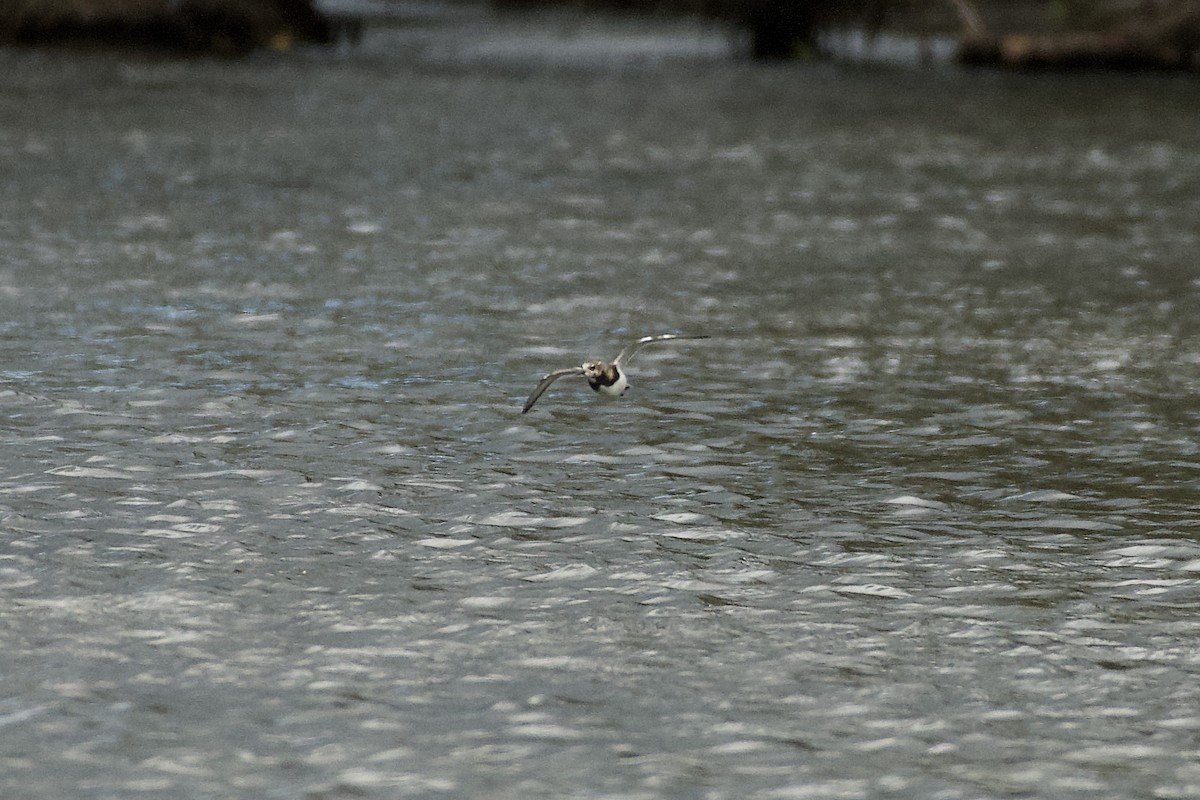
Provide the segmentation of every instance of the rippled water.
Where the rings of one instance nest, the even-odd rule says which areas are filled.
[[[729,61],[707,32],[661,26],[645,42],[618,28],[615,59],[563,60],[551,25],[524,51],[511,29],[376,31],[360,50],[223,62],[170,62],[80,53],[0,52],[0,400],[4,409],[0,495],[0,791],[5,797],[520,798],[1195,797],[1200,791],[1199,275],[1200,163],[1194,83],[1162,76],[1067,78],[797,65],[763,68]],[[565,379],[523,417],[519,405],[541,375],[659,330],[710,334],[710,341],[653,345],[634,360],[630,394],[607,404]]]

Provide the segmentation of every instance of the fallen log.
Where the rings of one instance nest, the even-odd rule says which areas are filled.
[[[1070,33],[1053,35],[1011,34],[992,39],[966,39],[959,46],[957,58],[960,63],[971,65],[993,65],[1022,69],[1124,69],[1182,70],[1194,67],[1194,51],[1173,44],[1136,41],[1117,34],[1091,33]]]
[[[1197,54],[1200,50],[1200,3],[1188,2],[1164,12],[1138,16],[1101,31],[1071,31],[1037,34],[1012,32],[994,36],[979,31],[962,38],[956,58],[963,64],[990,65],[1024,69],[1124,69],[1182,70],[1197,67]]]

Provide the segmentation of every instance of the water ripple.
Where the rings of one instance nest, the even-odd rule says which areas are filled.
[[[7,796],[570,797],[1189,797],[1198,795],[1200,572],[1195,505],[1200,467],[1194,193],[1182,192],[1198,161],[1189,102],[1171,82],[1025,83],[934,73],[879,82],[875,73],[746,67],[479,75],[416,58],[443,31],[381,31],[363,55],[130,66],[96,54],[1,53],[0,82],[24,102],[8,162],[1,273],[0,588],[3,598],[0,794]],[[701,345],[639,353],[625,399],[605,404],[580,381],[522,416],[519,404],[544,372],[665,329],[711,334]],[[1060,112],[1052,140],[1012,136],[1005,120],[1031,118],[1051,102]],[[1158,143],[1142,128],[1149,96]]]

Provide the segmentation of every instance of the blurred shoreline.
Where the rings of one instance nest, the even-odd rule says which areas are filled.
[[[357,43],[369,27],[436,23],[451,25],[490,16],[512,18],[528,13],[598,14],[636,19],[648,15],[706,20],[726,31],[736,45],[731,52],[760,60],[863,59],[877,42],[907,38],[919,51],[918,62],[953,60],[966,65],[1029,69],[1196,70],[1200,65],[1200,0],[1149,0],[1139,4],[1099,2],[1083,10],[1041,0],[858,0],[854,3],[819,0],[653,0],[647,3],[623,0],[201,0],[0,0],[0,43],[34,46],[86,45],[119,48],[154,48],[172,52],[236,56],[262,49],[284,51],[301,44]]]

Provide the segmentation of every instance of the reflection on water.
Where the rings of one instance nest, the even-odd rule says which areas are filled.
[[[4,599],[0,756],[6,796],[521,797],[1193,797],[1200,789],[1196,755],[1200,562],[1194,501],[1200,480],[1197,235],[1200,162],[1191,85],[1160,76],[1081,79],[734,64],[705,49],[685,63],[545,65],[501,54],[504,37],[426,29],[377,32],[360,51],[231,62],[155,62],[92,54],[2,52],[0,102],[25,120],[0,131],[5,190],[0,197],[0,398],[5,410],[0,496],[0,586]],[[656,331],[711,334],[709,341],[640,352],[627,397],[603,404],[584,385],[561,382],[525,417],[519,406],[540,375]]]

